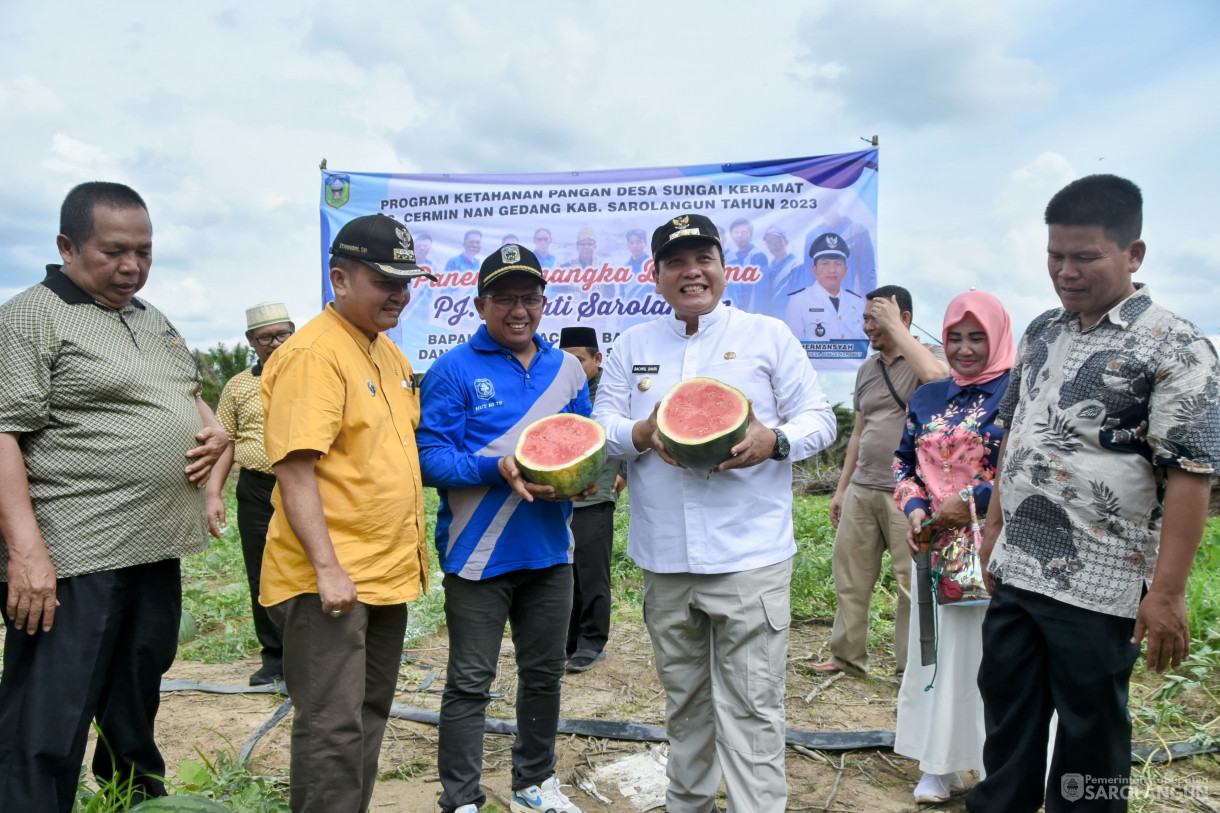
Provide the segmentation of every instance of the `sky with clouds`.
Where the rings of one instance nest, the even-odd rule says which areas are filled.
[[[856,151],[863,137],[880,136],[879,264],[881,281],[904,284],[916,294],[916,323],[935,334],[950,297],[974,285],[1003,299],[1019,332],[1034,315],[1057,304],[1046,275],[1043,207],[1068,180],[1098,171],[1125,175],[1143,187],[1148,258],[1138,275],[1158,300],[1214,335],[1220,333],[1219,159],[1211,152],[1220,141],[1220,2],[1201,0],[1164,3],[936,0],[657,3],[533,0],[529,3],[427,2],[172,4],[115,0],[109,3],[0,3],[0,129],[8,191],[0,210],[0,301],[40,280],[55,251],[59,204],[69,187],[86,180],[117,180],[134,186],[149,202],[155,232],[153,272],[141,295],[163,309],[196,348],[240,339],[248,304],[282,298],[296,315],[317,311],[318,162],[340,170],[386,172],[537,172],[734,162]],[[825,376],[832,400],[850,399],[851,375]]]

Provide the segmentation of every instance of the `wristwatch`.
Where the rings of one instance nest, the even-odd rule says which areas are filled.
[[[790,453],[790,442],[784,433],[777,428],[772,430],[776,436],[776,442],[773,453],[770,459],[780,461],[786,460]]]

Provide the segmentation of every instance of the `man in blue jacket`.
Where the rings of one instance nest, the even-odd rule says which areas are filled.
[[[440,715],[438,766],[443,790],[439,801],[444,813],[475,813],[487,800],[480,786],[485,716],[506,622],[510,624],[518,669],[517,710],[518,735],[512,750],[512,810],[582,813],[563,793],[553,771],[567,628],[573,594],[571,504],[554,500],[554,488],[524,482],[513,454],[522,429],[541,417],[566,411],[588,416],[591,411],[586,375],[577,359],[545,341],[536,333],[546,300],[544,276],[536,255],[518,244],[506,244],[482,262],[475,305],[483,324],[470,340],[440,357],[425,376],[421,394],[423,418],[417,436],[425,485],[437,487],[441,502],[437,519],[436,544],[444,578],[449,645],[447,680]]]

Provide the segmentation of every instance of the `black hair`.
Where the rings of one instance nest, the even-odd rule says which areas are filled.
[[[117,209],[141,208],[147,213],[147,206],[139,194],[129,187],[119,183],[95,181],[79,184],[68,193],[61,206],[59,232],[67,238],[77,250],[92,236],[94,224],[94,209],[98,204]]]
[[[871,300],[879,298],[895,298],[901,312],[911,313],[913,318],[913,307],[911,294],[906,288],[896,285],[884,285],[866,294],[866,300]]]
[[[348,257],[336,255],[330,256],[330,266],[332,269],[337,268],[343,270],[350,276],[355,276],[359,274],[359,270],[363,268],[368,269],[368,266],[364,262]]]
[[[1071,182],[1052,197],[1045,211],[1045,224],[1050,225],[1079,226],[1101,226],[1107,239],[1124,249],[1140,237],[1142,226],[1142,195],[1138,186],[1129,180],[1111,174],[1098,174],[1084,177]]]

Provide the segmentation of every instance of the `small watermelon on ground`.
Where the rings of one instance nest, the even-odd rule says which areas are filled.
[[[596,480],[606,463],[606,443],[604,430],[596,421],[571,413],[562,413],[542,418],[527,426],[519,438],[515,452],[518,465],[525,479],[536,484],[554,486],[557,498],[564,499],[580,494]]]
[[[712,378],[698,377],[679,382],[671,387],[663,398],[657,417],[658,430],[667,454],[691,470],[709,471],[732,456],[731,449],[744,439],[748,423],[749,402],[741,391]]]
[[[154,798],[144,802],[130,809],[131,813],[233,813],[232,809],[214,801],[198,797],[182,796],[175,795]]]

